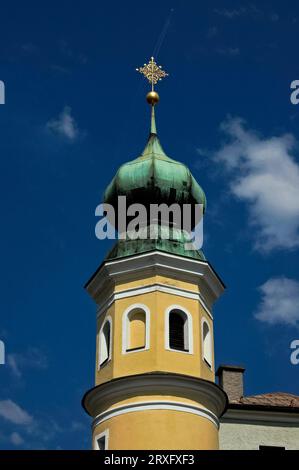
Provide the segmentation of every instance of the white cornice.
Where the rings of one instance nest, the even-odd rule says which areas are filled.
[[[123,400],[128,396],[163,395],[193,399],[202,407],[203,406],[208,409],[213,414],[219,418],[225,410],[227,403],[227,397],[224,391],[214,383],[209,381],[194,377],[184,375],[169,373],[153,373],[149,374],[142,374],[123,377],[107,382],[95,387],[87,392],[83,399],[83,405],[87,412],[94,418],[105,411],[109,407],[111,403],[117,403]]]
[[[156,283],[145,287],[143,286],[132,288],[127,289],[115,292],[102,304],[98,306],[97,313],[97,317],[99,317],[106,312],[109,307],[118,299],[128,298],[157,291],[177,296],[195,300],[199,301],[202,306],[205,310],[209,317],[213,320],[212,312],[207,306],[204,300],[199,292],[189,290],[167,285],[162,283]]]
[[[219,430],[219,420],[216,415],[206,408],[205,407],[192,405],[191,404],[168,400],[151,400],[144,402],[137,402],[131,403],[116,407],[111,408],[108,410],[99,414],[93,421],[93,428],[105,421],[119,415],[135,412],[145,411],[160,410],[168,410],[179,412],[190,413],[204,418],[210,420]]]
[[[121,282],[135,280],[139,277],[141,272],[144,275],[162,275],[175,277],[183,281],[190,282],[197,284],[203,282],[209,294],[209,300],[205,299],[211,306],[216,299],[224,292],[224,285],[211,267],[208,262],[197,260],[190,258],[178,256],[158,251],[151,252],[105,262],[88,283],[86,287],[91,296],[96,299],[106,283],[111,279],[115,282]]]

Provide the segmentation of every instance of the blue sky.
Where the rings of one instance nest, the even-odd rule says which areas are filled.
[[[161,142],[168,155],[187,164],[206,192],[208,204],[205,220],[205,254],[227,286],[227,291],[215,307],[215,346],[217,363],[245,364],[246,394],[280,391],[299,393],[298,367],[290,363],[290,341],[299,338],[299,277],[298,273],[299,169],[298,138],[299,108],[290,103],[290,82],[299,78],[297,54],[299,23],[299,2],[286,2],[180,1],[77,2],[53,0],[41,3],[12,1],[1,7],[0,50],[0,78],[6,84],[6,104],[0,106],[1,224],[1,259],[2,269],[0,339],[5,342],[7,364],[0,366],[0,448],[84,449],[90,447],[90,422],[81,408],[80,401],[84,392],[93,385],[95,353],[95,307],[83,288],[84,283],[100,264],[111,243],[96,240],[94,210],[119,165],[139,155],[147,139],[149,124],[149,111],[144,98],[148,86],[134,70],[151,56],[170,10],[174,9],[166,37],[159,52],[158,60],[170,74],[159,87],[161,100],[157,110],[157,124]]]

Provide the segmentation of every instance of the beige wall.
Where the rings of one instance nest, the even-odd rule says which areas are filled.
[[[299,427],[272,425],[226,423],[221,423],[219,435],[220,449],[225,450],[258,450],[260,445],[273,446],[282,446],[289,450],[299,450]]]

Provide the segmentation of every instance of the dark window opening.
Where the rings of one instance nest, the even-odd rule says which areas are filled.
[[[205,363],[211,368],[212,366],[210,362],[205,358],[204,359]]]
[[[260,445],[259,448],[259,450],[268,450],[272,451],[272,450],[276,451],[280,451],[285,450],[285,447],[281,446],[274,446]]]
[[[185,324],[186,320],[185,315],[180,312],[175,311],[171,311],[169,315],[169,348],[182,351],[188,351],[185,342]]]
[[[102,367],[106,364],[108,363],[109,359],[109,357],[105,358],[100,364],[101,368]]]
[[[97,440],[98,449],[101,450],[105,450],[106,446],[106,436],[103,436],[98,439]]]
[[[125,351],[129,352],[141,350],[144,350],[145,346],[144,345],[142,346],[135,347],[131,348],[129,348]]]

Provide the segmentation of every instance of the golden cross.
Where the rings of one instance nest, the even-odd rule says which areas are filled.
[[[152,92],[154,89],[154,85],[159,81],[169,75],[162,69],[162,66],[158,66],[155,61],[153,56],[151,58],[148,64],[144,64],[144,66],[136,69],[139,72],[145,76],[151,84],[152,88]]]

